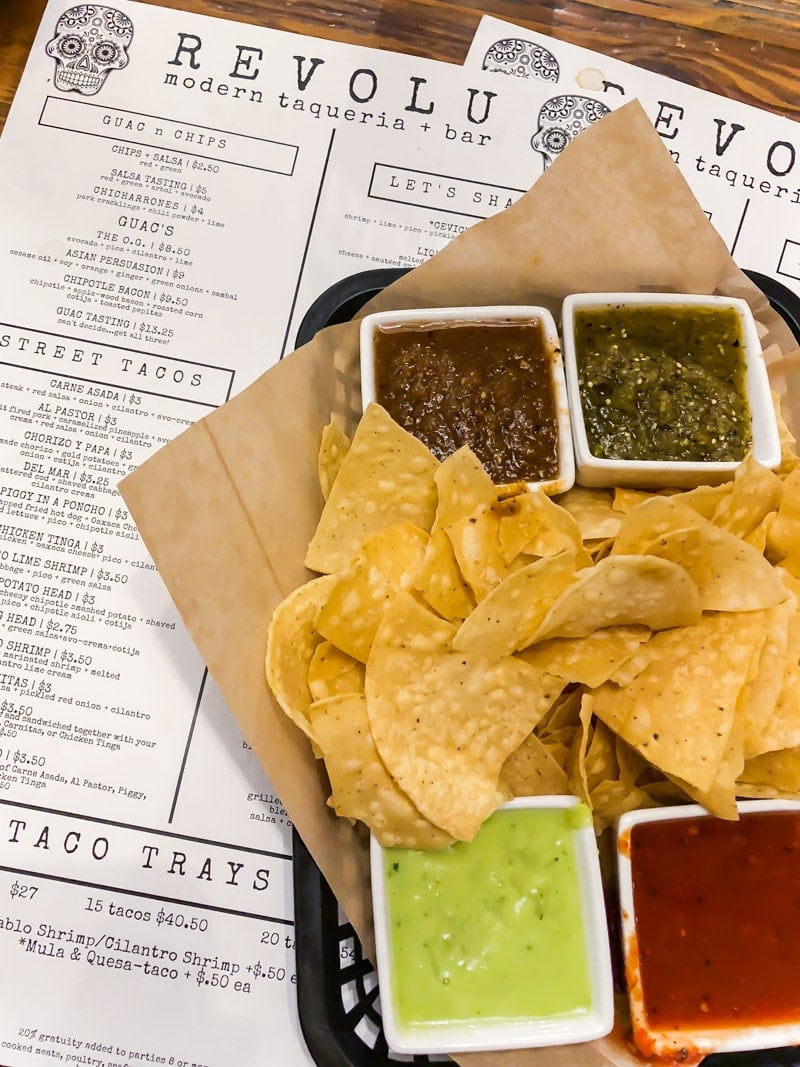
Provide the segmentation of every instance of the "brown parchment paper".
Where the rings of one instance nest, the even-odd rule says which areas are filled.
[[[281,598],[310,576],[301,562],[323,504],[316,477],[316,456],[321,429],[334,411],[350,426],[359,413],[358,327],[352,323],[329,328],[267,372],[250,387],[167,445],[123,481],[120,488],[159,571],[229,707],[272,782],[292,820],[370,953],[372,939],[366,835],[331,813],[323,770],[303,737],[273,703],[264,679],[264,655],[269,617]],[[388,308],[494,304],[545,304],[558,316],[561,299],[571,291],[660,290],[744,296],[753,308],[771,358],[777,386],[793,400],[800,358],[790,332],[762,295],[737,268],[638,103],[633,101],[585,131],[519,201],[502,213],[465,231],[441,252],[383,292],[363,312]],[[614,1035],[600,1042],[562,1048],[458,1055],[456,1061],[470,1067],[585,1067],[638,1062]]]

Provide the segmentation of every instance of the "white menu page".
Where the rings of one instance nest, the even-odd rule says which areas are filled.
[[[69,7],[61,0],[47,8],[0,144],[0,831],[0,1064],[17,1067],[49,1060],[100,1067],[146,1063],[216,1067],[290,1067],[311,1063],[297,1023],[289,820],[197,656],[114,486],[153,451],[255,379],[292,347],[303,313],[326,287],[356,272],[386,266],[413,266],[445,245],[453,234],[515,200],[536,176],[536,158],[517,150],[514,118],[526,98],[526,86],[457,67],[131,3]]]
[[[800,296],[800,123],[706,91],[601,54],[484,15],[470,47],[464,67],[494,75],[496,86],[512,79],[528,86],[527,107],[516,116],[521,153],[532,152],[537,158],[537,177],[584,127],[634,97],[639,99],[690,187],[740,267],[772,277]]]

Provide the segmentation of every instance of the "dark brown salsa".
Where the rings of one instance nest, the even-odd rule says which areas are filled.
[[[558,466],[558,427],[553,382],[553,358],[540,320],[518,322],[441,323],[379,328],[375,335],[376,398],[399,424],[419,439],[441,460],[468,443],[495,482],[544,481],[556,477]]]

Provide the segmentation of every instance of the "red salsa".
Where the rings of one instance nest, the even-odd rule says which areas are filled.
[[[648,1027],[661,1030],[686,1030],[782,1024],[800,1018],[800,811],[745,812],[737,823],[704,816],[636,824],[631,833],[631,861],[641,984]]]

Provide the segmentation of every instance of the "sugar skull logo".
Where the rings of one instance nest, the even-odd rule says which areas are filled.
[[[610,113],[610,108],[595,99],[578,95],[561,95],[547,99],[540,109],[537,130],[531,140],[532,148],[543,155],[545,170],[580,132],[599,119]]]
[[[557,82],[559,78],[560,68],[555,56],[545,48],[531,41],[518,38],[508,38],[497,41],[491,45],[485,54],[482,66],[484,70],[504,73],[526,78],[530,77],[548,81]]]
[[[62,91],[74,91],[84,95],[94,95],[102,88],[110,72],[125,67],[129,61],[128,49],[133,38],[133,24],[125,13],[110,7],[92,4],[80,4],[65,11],[57,21],[54,37],[46,44],[46,53],[55,60],[55,87]]]

